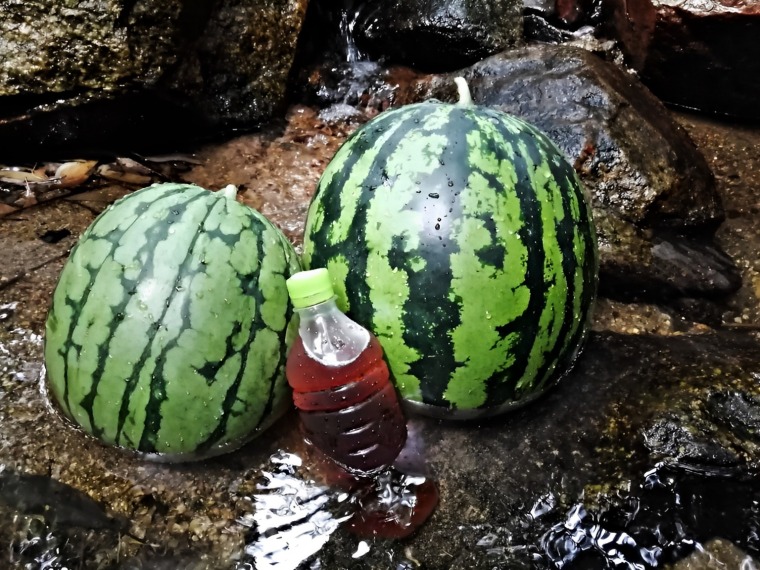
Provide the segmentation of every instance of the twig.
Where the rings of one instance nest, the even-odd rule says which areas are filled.
[[[60,254],[47,259],[34,266],[23,271],[7,279],[0,282],[0,291],[3,291],[26,277],[30,274],[44,267],[50,263],[67,257],[70,253],[70,249],[68,249]]]

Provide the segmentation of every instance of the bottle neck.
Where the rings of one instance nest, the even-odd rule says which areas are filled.
[[[305,350],[308,356],[326,366],[343,366],[357,359],[367,347],[370,341],[370,333],[366,329],[349,318],[338,308],[334,298],[308,307],[296,309],[300,319],[299,326],[299,333]]]

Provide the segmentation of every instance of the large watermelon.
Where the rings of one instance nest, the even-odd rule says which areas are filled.
[[[492,109],[466,104],[448,104],[430,101],[384,112],[355,132],[338,151],[323,174],[309,210],[305,232],[303,261],[306,268],[327,267],[332,275],[340,306],[379,337],[401,396],[432,415],[467,418],[506,410],[536,397],[571,365],[585,336],[597,280],[596,241],[589,208],[578,177],[556,146],[544,135],[525,122]]]
[[[62,412],[86,431],[106,442],[169,459],[190,459],[217,454],[238,447],[274,421],[291,403],[284,376],[286,350],[297,332],[284,280],[300,269],[296,254],[281,232],[257,212],[235,201],[235,187],[215,193],[190,184],[157,184],[124,197],[98,217],[84,233],[61,273],[47,320],[45,350],[48,389]]]

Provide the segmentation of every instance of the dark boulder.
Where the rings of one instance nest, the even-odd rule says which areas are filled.
[[[483,58],[516,45],[522,38],[521,2],[517,0],[491,0],[487,2],[475,0],[392,0],[385,2],[365,2],[358,12],[353,28],[353,32],[358,46],[375,59],[383,59],[430,71],[450,71],[473,63]]]
[[[716,298],[736,291],[741,285],[741,276],[733,260],[714,243],[709,235],[702,237],[691,237],[675,235],[668,232],[658,232],[639,227],[616,216],[607,210],[597,208],[594,212],[599,245],[600,269],[600,294],[606,297],[625,301],[640,300],[656,300],[673,304],[677,300],[699,298]],[[704,311],[707,307],[682,306],[679,300],[674,307],[678,313],[686,315],[699,322],[719,322],[719,318]]]
[[[127,141],[149,141],[186,140],[193,127],[202,134],[206,127],[251,126],[269,119],[283,105],[287,77],[294,57],[296,41],[305,10],[305,0],[193,2],[142,0],[97,0],[85,6],[42,0],[24,3],[11,0],[0,0],[0,139],[4,142],[3,157],[5,162],[16,156],[38,161],[44,152],[74,151],[87,146],[111,148]]]
[[[683,129],[672,120],[663,105],[631,75],[581,49],[558,46],[535,46],[496,55],[463,71],[477,103],[498,108],[527,120],[548,134],[575,166],[597,206],[609,209],[628,221],[647,226],[697,226],[720,220],[723,214],[714,186],[713,177],[705,161]],[[450,78],[439,78],[437,83],[448,82]]]
[[[603,0],[523,0],[524,32],[526,39],[552,43],[561,43],[573,40],[576,37],[574,33],[585,27],[598,25],[601,21],[603,10]]]
[[[608,33],[617,38],[630,64],[640,72],[643,81],[663,100],[688,107],[723,114],[756,119],[760,117],[756,94],[760,88],[760,4],[751,0],[607,0],[608,22]]]

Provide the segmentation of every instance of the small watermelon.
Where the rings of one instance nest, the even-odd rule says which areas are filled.
[[[355,132],[342,146],[324,171],[309,209],[305,231],[303,261],[306,268],[327,267],[331,274],[341,308],[379,336],[401,397],[423,412],[440,417],[467,418],[493,414],[521,405],[539,395],[572,365],[587,331],[598,274],[596,239],[589,206],[577,175],[554,144],[530,124],[496,110],[472,105],[466,85],[460,80],[460,104],[429,101],[384,112]]]
[[[290,399],[284,375],[286,352],[297,331],[284,280],[300,270],[297,254],[281,232],[259,213],[235,201],[235,187],[214,193],[190,184],[158,184],[130,194],[101,214],[83,234],[64,268],[56,288],[46,325],[45,356],[48,390],[62,412],[83,429],[106,443],[136,450],[162,460],[184,460],[211,456],[234,449],[261,432],[289,407]]]

